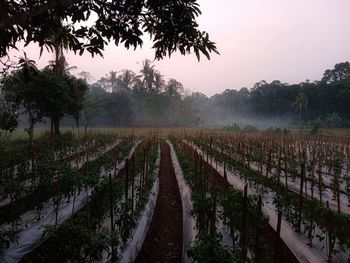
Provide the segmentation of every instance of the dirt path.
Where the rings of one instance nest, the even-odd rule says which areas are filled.
[[[181,199],[175,174],[170,155],[170,148],[168,144],[164,142],[161,142],[161,155],[159,175],[159,194],[149,230],[142,248],[135,262],[138,263],[182,262],[183,234],[183,220]]]

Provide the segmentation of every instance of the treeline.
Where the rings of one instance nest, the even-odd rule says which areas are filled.
[[[124,70],[120,72],[111,72],[92,85],[87,95],[87,103],[92,106],[86,116],[91,125],[126,126],[194,126],[229,125],[235,123],[245,125],[249,124],[266,127],[275,126],[308,125],[321,125],[331,127],[350,127],[350,69],[349,62],[337,63],[333,69],[327,69],[321,80],[312,82],[308,81],[297,84],[289,84],[276,80],[271,82],[261,81],[255,84],[252,88],[228,89],[222,93],[209,97],[201,93],[194,93],[186,92],[181,84],[173,78],[166,82],[160,72],[156,70],[149,60],[145,60],[139,75],[129,70]]]
[[[190,126],[197,125],[194,119],[196,115],[191,106],[192,106],[182,84],[174,79],[165,80],[164,76],[161,74],[149,60],[145,60],[138,74],[130,70],[123,70],[119,72],[112,71],[91,85],[86,97],[86,103],[88,106],[84,113],[86,124],[94,126],[153,126],[157,127],[168,126]]]
[[[314,82],[307,81],[297,84],[289,84],[276,80],[271,82],[261,81],[255,84],[252,88],[228,89],[219,94],[209,97],[201,93],[193,93],[186,91],[181,83],[174,79],[166,79],[150,60],[145,60],[139,72],[136,73],[130,70],[112,71],[94,83],[91,83],[92,76],[87,72],[79,72],[77,78],[69,74],[69,66],[63,62],[56,61],[51,68],[47,67],[42,70],[36,69],[33,63],[25,57],[20,61],[19,68],[6,77],[2,83],[0,98],[0,106],[1,110],[0,121],[2,129],[14,128],[21,117],[26,120],[26,127],[31,124],[50,121],[53,132],[59,133],[59,126],[112,127],[125,126],[179,127],[243,125],[252,125],[264,128],[273,127],[306,126],[350,127],[350,67],[349,62],[340,63],[325,71],[322,79]]]
[[[329,126],[349,126],[350,122],[350,73],[349,62],[344,62],[335,65],[333,69],[327,69],[324,74],[321,80],[312,82],[307,81],[297,84],[289,84],[276,80],[269,83],[265,81],[261,81],[257,83],[250,89],[243,88],[239,90],[227,90],[211,98],[212,100],[216,101],[216,105],[222,105],[226,112],[233,115],[266,119],[281,119],[288,120],[292,124],[300,121],[300,112],[304,124],[317,121],[322,121]]]

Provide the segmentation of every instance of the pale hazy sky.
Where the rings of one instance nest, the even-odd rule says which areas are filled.
[[[250,88],[255,83],[261,80],[271,81],[276,79],[290,83],[298,83],[307,79],[313,80],[320,79],[325,69],[333,67],[335,63],[350,60],[350,0],[203,0],[199,0],[200,7],[203,13],[198,19],[201,29],[209,32],[211,40],[217,43],[221,56],[213,54],[210,62],[204,58],[198,63],[194,54],[183,56],[175,54],[169,59],[153,62],[166,78],[174,78],[183,83],[186,89],[212,95],[228,89]],[[142,60],[146,58],[154,59],[154,51],[150,48],[151,44],[147,41],[142,49],[128,50],[121,46],[109,45],[104,52],[104,58],[96,57],[92,59],[90,55],[85,54],[81,57],[72,53],[67,54],[68,63],[78,67],[78,71],[88,71],[97,79],[103,76],[111,70],[131,69],[137,73],[140,69]],[[39,53],[35,45],[25,49],[31,58],[37,60]],[[52,55],[46,53],[38,63],[39,67],[43,67]]]

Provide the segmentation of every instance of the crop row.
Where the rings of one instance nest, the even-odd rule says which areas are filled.
[[[127,241],[138,216],[147,201],[148,192],[152,186],[154,179],[152,172],[155,167],[155,160],[157,157],[157,148],[154,140],[148,140],[139,145],[135,150],[135,152],[130,154],[120,169],[113,169],[113,165],[111,166],[112,170],[104,169],[108,176],[102,176],[95,186],[93,191],[83,208],[70,219],[59,225],[49,225],[43,235],[46,240],[41,246],[25,257],[22,261],[24,262],[36,260],[43,261],[55,258],[64,261],[74,260],[78,262],[96,260],[100,261],[103,259],[115,260]],[[55,249],[58,247],[62,248],[59,250]],[[94,176],[99,177],[98,173]],[[114,158],[114,162],[118,159]]]
[[[294,257],[279,237],[278,231],[276,232],[269,226],[267,217],[263,216],[261,208],[262,202],[258,196],[251,195],[247,195],[247,188],[243,191],[234,188],[206,161],[201,154],[188,145],[173,139],[177,155],[179,159],[186,181],[190,187],[192,192],[193,209],[192,213],[196,221],[197,235],[194,243],[188,252],[194,262],[250,262],[252,259],[255,262],[279,262],[283,261],[290,262],[296,262]]]
[[[248,154],[244,155],[237,154],[239,147],[233,143],[234,139],[221,140],[223,137],[206,136],[202,134],[198,136],[192,135],[186,138],[191,139],[200,147],[205,150],[207,156],[210,156],[220,164],[229,169],[254,188],[263,196],[270,192],[272,193],[271,198],[278,212],[282,212],[285,220],[305,239],[310,247],[317,247],[323,257],[330,261],[334,258],[343,259],[348,257],[349,243],[349,229],[348,225],[350,221],[348,216],[344,214],[334,212],[321,202],[314,199],[307,199],[303,190],[306,169],[302,165],[299,172],[294,174],[300,178],[300,192],[291,191],[280,179],[277,174],[267,170],[271,173],[264,172],[260,169],[255,169],[251,166],[252,160],[247,158]],[[232,142],[229,145],[228,141]]]

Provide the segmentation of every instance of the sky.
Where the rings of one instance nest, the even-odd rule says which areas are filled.
[[[195,92],[201,92],[209,96],[220,93],[226,89],[239,89],[243,87],[251,88],[255,83],[261,80],[271,81],[278,80],[289,83],[299,83],[308,79],[312,81],[320,79],[326,69],[331,68],[337,63],[350,60],[350,0],[202,0],[198,0],[202,14],[198,19],[200,29],[208,32],[212,41],[216,42],[220,55],[213,54],[210,61],[203,57],[199,63],[194,54],[183,56],[179,54],[175,54],[160,61],[154,61],[154,66],[167,78],[175,78],[184,85],[185,89]],[[75,55],[71,52],[66,54],[68,63],[79,68],[74,72],[87,71],[91,73],[96,80],[113,70],[131,69],[138,74],[143,60],[147,58],[153,60],[154,52],[151,48],[151,43],[146,36],[143,49],[127,50],[122,46],[117,47],[113,44],[108,45],[104,52],[104,58],[96,57],[92,58],[88,53],[81,56]],[[44,54],[39,61],[39,48],[33,44],[26,48],[20,49],[26,51],[28,56],[37,61],[39,67],[44,67],[54,54]],[[16,56],[16,51],[10,53]]]

